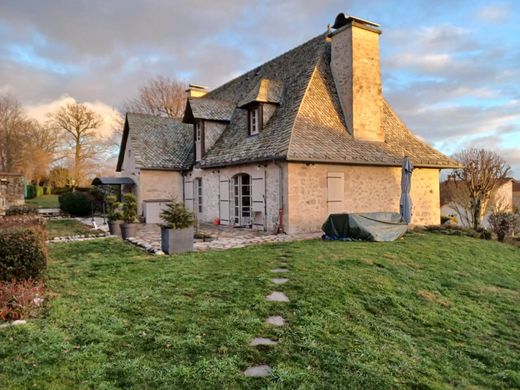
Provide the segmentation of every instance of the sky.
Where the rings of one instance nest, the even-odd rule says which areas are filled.
[[[332,0],[266,0],[262,1],[234,0],[110,0],[0,0],[0,93],[10,93],[26,105],[29,115],[41,120],[51,110],[68,101],[86,102],[105,117],[104,135],[110,133],[114,112],[127,99],[135,96],[139,88],[151,77],[162,75],[213,88],[325,31],[340,11],[381,24],[381,68],[383,83],[383,94],[411,130],[429,143],[449,155],[463,148],[480,147],[496,151],[512,166],[515,177],[520,178],[520,22],[520,1],[410,0],[393,1],[383,0],[340,1]]]

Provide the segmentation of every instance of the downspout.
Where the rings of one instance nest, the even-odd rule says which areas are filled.
[[[267,192],[267,164],[264,164],[264,194],[263,192],[264,202],[264,232],[268,231],[267,230],[267,200],[266,196]]]

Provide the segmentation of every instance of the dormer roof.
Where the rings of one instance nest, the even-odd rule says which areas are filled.
[[[183,120],[184,123],[194,123],[194,121],[199,119],[206,120],[221,121],[228,122],[230,121],[236,106],[235,103],[224,100],[207,98],[190,98],[187,103]]]
[[[268,78],[261,78],[257,83],[253,89],[238,103],[238,107],[244,107],[252,103],[258,102],[261,103],[267,103],[280,104],[282,98],[283,90],[283,84],[281,81],[266,79]]]

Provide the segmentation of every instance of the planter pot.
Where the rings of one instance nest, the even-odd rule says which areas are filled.
[[[132,237],[136,237],[137,228],[138,224],[129,224],[123,223],[120,225],[122,238],[125,239]]]
[[[113,221],[108,221],[108,225],[110,234],[113,235],[121,236],[121,225],[123,222],[119,220],[115,220]]]
[[[168,254],[188,252],[193,251],[193,227],[182,229],[173,229],[161,228],[161,248],[164,253]]]

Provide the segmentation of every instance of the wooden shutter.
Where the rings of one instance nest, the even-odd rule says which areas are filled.
[[[184,202],[185,206],[188,211],[193,212],[194,210],[194,190],[193,179],[190,177],[186,176],[185,178],[184,187]]]
[[[226,178],[219,178],[219,213],[220,223],[223,225],[230,225],[230,180]]]
[[[265,212],[265,172],[263,169],[258,171],[251,175],[252,181],[252,216],[253,218],[252,223],[253,229],[264,230],[265,226],[265,221],[266,217]]]
[[[340,213],[344,212],[344,173],[337,173],[329,172],[327,175],[327,198],[328,214]]]

